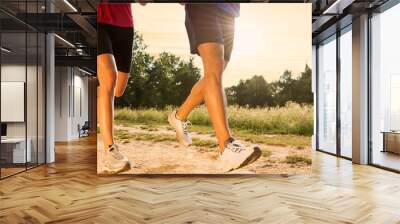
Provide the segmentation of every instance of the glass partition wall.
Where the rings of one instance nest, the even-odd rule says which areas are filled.
[[[400,20],[400,4],[398,4],[380,13],[373,14],[371,20],[371,28],[370,32],[371,36],[371,55],[370,112],[370,137],[372,142],[370,152],[370,162],[374,165],[398,171],[400,171],[400,65],[399,61],[400,43],[400,32],[398,28],[398,23]]]
[[[368,50],[369,54],[368,63],[368,128],[368,164],[400,173],[400,67],[399,59],[400,45],[400,31],[397,27],[400,20],[400,4],[395,1],[389,1],[370,12],[368,30],[365,34],[369,41]],[[335,35],[317,44],[317,102],[317,150],[325,152],[352,160],[352,54],[352,24],[341,30],[337,31]]]
[[[336,71],[336,36],[334,35],[321,43],[318,47],[318,92],[318,149],[329,153],[336,154],[336,135],[337,131],[336,126],[336,80],[337,76]]]
[[[340,105],[339,109],[340,113],[340,156],[348,158],[352,158],[352,31],[351,33],[352,28],[351,25],[341,31],[340,42],[339,54],[340,80]]]
[[[352,157],[352,90],[352,43],[351,24],[330,37],[319,43],[317,49],[317,74],[318,78],[317,87],[317,118],[318,122],[317,129],[317,150],[349,159]]]
[[[41,164],[45,163],[45,67],[45,35],[37,30],[17,20],[14,16],[22,15],[19,13],[13,14],[6,11],[0,11],[0,40],[1,54],[0,59],[1,103],[0,107],[1,133],[0,156],[0,179],[4,178],[37,166]],[[37,1],[32,2],[22,1],[14,1],[15,5],[6,5],[25,12],[36,13],[43,9],[43,1]],[[7,3],[2,2],[0,7]]]

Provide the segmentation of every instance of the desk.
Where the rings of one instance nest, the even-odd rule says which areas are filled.
[[[2,150],[1,154],[2,158],[0,159],[5,159],[7,164],[8,163],[22,163],[31,162],[31,148],[32,142],[30,138],[27,138],[27,142],[26,153],[25,150],[25,138],[4,138],[6,139],[1,139],[1,150]],[[12,147],[9,146],[14,146]]]
[[[400,154],[400,132],[398,131],[384,131],[386,132],[381,132],[383,135],[383,148],[382,152],[390,152],[398,154]]]

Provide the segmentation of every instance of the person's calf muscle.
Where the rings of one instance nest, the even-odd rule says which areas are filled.
[[[116,84],[115,91],[115,96],[117,97],[121,97],[126,89],[129,78],[129,74],[124,72],[118,72]]]

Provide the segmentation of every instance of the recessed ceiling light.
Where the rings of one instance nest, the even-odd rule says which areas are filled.
[[[337,0],[332,4],[325,10],[324,10],[323,14],[342,14],[344,9],[353,3],[356,0]]]
[[[78,10],[67,0],[63,0],[74,12],[78,12]]]
[[[73,48],[75,48],[75,44],[74,46],[73,44],[62,37],[56,34],[53,35],[63,42]]]
[[[10,53],[12,51],[4,47],[1,47],[1,49],[0,47],[1,51],[3,51],[7,53]]]
[[[90,76],[93,75],[91,73],[83,69],[78,67],[78,71],[79,70],[84,73]]]

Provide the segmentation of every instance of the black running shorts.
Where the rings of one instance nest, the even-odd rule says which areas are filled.
[[[198,50],[198,46],[203,43],[211,42],[223,44],[224,48],[224,60],[229,61],[232,53],[234,37],[235,27],[235,17],[229,14],[222,10],[215,4],[194,4],[186,4],[185,8],[186,16],[185,23],[190,44],[191,52],[193,54],[199,54]]]
[[[117,70],[125,73],[129,73],[131,69],[132,54],[133,40],[133,28],[121,27],[105,24],[98,24],[98,44],[97,55],[106,54],[113,54],[116,62]]]

